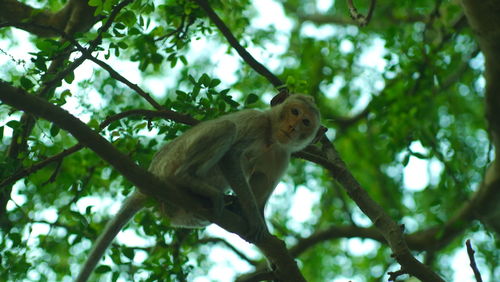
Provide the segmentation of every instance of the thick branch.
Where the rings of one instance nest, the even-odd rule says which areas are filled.
[[[461,0],[468,22],[475,33],[485,58],[486,98],[486,107],[487,117],[490,124],[490,129],[495,138],[495,145],[498,151],[500,143],[500,114],[498,110],[500,107],[500,81],[498,78],[500,75],[500,0],[485,0],[481,1],[467,0]]]
[[[500,210],[497,205],[500,200],[500,158],[500,113],[498,110],[500,106],[500,66],[500,0],[485,0],[481,1],[463,0],[461,2],[469,24],[474,31],[485,59],[485,74],[486,86],[485,90],[486,112],[486,116],[489,126],[489,132],[492,137],[494,145],[496,149],[496,158],[487,171],[484,182],[486,186],[493,185],[496,192],[483,203],[483,207],[488,207],[482,217],[487,224],[494,228],[496,232],[500,234]]]

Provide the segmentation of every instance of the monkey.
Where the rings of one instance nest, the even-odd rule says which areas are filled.
[[[291,154],[301,150],[313,141],[320,126],[320,114],[312,97],[300,94],[292,94],[282,103],[264,111],[251,109],[243,110],[200,123],[165,145],[154,155],[149,168],[150,172],[157,176],[177,189],[186,189],[193,194],[208,199],[214,216],[219,216],[224,208],[224,196],[231,188],[237,196],[239,207],[248,223],[248,233],[245,238],[256,243],[267,230],[264,218],[264,207],[288,166]],[[76,280],[80,282],[86,281],[109,245],[125,224],[139,211],[145,206],[149,197],[136,190],[124,202],[120,210],[108,223],[103,232],[96,241]],[[188,207],[169,205],[160,201],[159,206],[161,212],[167,217],[173,227],[194,228],[201,228],[211,224],[208,220],[190,211]]]

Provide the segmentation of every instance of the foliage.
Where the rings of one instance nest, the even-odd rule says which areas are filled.
[[[414,254],[450,281],[456,269],[449,267],[454,255],[465,250],[465,238],[472,238],[483,276],[500,277],[498,234],[472,216],[459,223],[461,231],[451,235],[443,228],[479,187],[492,155],[484,113],[484,84],[482,55],[460,7],[452,1],[396,1],[378,4],[371,22],[362,29],[348,18],[346,1],[335,1],[327,9],[319,9],[319,2],[292,0],[275,4],[291,24],[289,29],[254,23],[265,8],[256,5],[262,1],[232,0],[213,3],[213,7],[236,37],[258,60],[286,82],[291,91],[309,93],[318,101],[329,136],[352,173],[370,195],[396,221],[405,225],[406,235],[437,228],[435,236],[412,250]],[[101,30],[119,1],[91,0],[89,4],[101,20],[89,30],[72,34],[71,38],[87,49],[101,36],[92,55],[147,91],[161,106],[203,121],[244,108],[264,108],[276,91],[266,80],[242,61],[196,3],[188,0],[135,1],[121,9],[107,31]],[[13,185],[0,233],[0,276],[10,281],[24,280],[53,281],[74,277],[95,239],[120,201],[135,188],[89,149],[83,149],[23,177]],[[113,245],[96,271],[98,278],[154,281],[183,281],[205,276],[215,264],[205,252],[218,248],[212,244],[199,245],[211,232],[175,230],[153,208],[137,215],[127,228],[141,244],[121,240]],[[371,227],[370,222],[327,170],[319,166],[295,159],[284,181],[285,189],[280,189],[267,210],[267,217],[274,233],[292,245],[319,231],[335,227]],[[47,99],[75,114],[96,130],[106,118],[134,109],[158,109],[102,67],[89,60],[47,90]],[[363,234],[353,234],[326,239],[306,249],[297,259],[308,281],[325,281],[343,277],[359,281],[386,281],[388,272],[400,269],[386,244]],[[61,64],[65,68],[82,55],[72,40],[29,36],[30,51],[18,57],[15,35],[24,36],[22,32],[3,27],[0,31],[1,41],[7,43],[0,50],[0,60],[5,61],[0,78],[33,93],[40,93],[56,79],[50,69],[53,59],[71,54]],[[0,181],[77,144],[72,136],[47,121],[38,120],[27,138],[26,150],[15,156],[8,154],[14,136],[24,130],[19,111],[0,104],[0,151]],[[146,168],[154,152],[189,127],[175,120],[133,115],[112,122],[100,132],[118,149]],[[289,210],[298,191],[314,194],[310,210],[302,210],[308,220],[299,221]],[[410,187],[406,180],[419,173],[429,178],[418,187]],[[62,4],[50,0],[43,9],[59,9]],[[369,1],[358,1],[360,11],[366,10]],[[225,66],[223,60],[232,60],[237,67]],[[444,245],[433,245],[447,235]],[[364,251],[353,249],[360,244],[366,247]],[[10,191],[10,183],[0,189]],[[420,170],[414,165],[421,160]]]

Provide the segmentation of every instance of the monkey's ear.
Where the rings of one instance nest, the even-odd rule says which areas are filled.
[[[277,95],[273,97],[270,103],[271,105],[271,107],[273,107],[284,102],[286,98],[290,96],[289,91],[288,93],[288,88],[284,88],[280,90],[280,91]]]
[[[320,139],[323,135],[328,129],[326,127],[322,126],[321,125],[316,134],[316,135],[312,141],[311,144],[314,144],[320,140]]]

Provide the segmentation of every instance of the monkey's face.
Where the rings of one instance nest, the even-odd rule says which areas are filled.
[[[279,125],[275,133],[275,140],[285,147],[289,147],[293,151],[300,150],[309,144],[315,136],[319,126],[319,115],[317,109],[310,104],[297,98],[295,99],[291,99],[283,104],[279,117]]]

